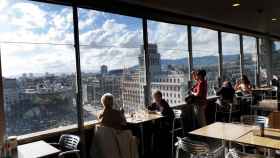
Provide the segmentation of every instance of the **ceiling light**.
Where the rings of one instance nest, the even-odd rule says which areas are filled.
[[[240,0],[232,0],[232,5],[233,7],[237,7],[240,6]]]
[[[240,3],[235,3],[231,6],[236,7],[240,6]]]
[[[274,21],[277,21],[277,18],[273,18],[270,20]]]

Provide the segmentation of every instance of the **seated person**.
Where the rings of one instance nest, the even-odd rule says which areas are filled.
[[[161,112],[162,115],[165,116],[168,122],[165,122],[168,123],[170,126],[172,122],[174,117],[174,113],[172,109],[170,107],[168,103],[168,102],[165,101],[162,97],[162,93],[160,91],[156,91],[153,95],[154,100],[155,102],[151,104],[151,105],[147,107],[149,109],[147,110],[153,111],[157,111]]]
[[[228,81],[224,81],[222,87],[217,90],[216,91],[216,95],[217,95],[221,97],[220,99],[221,103],[225,102],[227,103],[231,103],[233,102],[234,94],[235,96],[235,91],[230,82]]]
[[[275,75],[273,75],[273,77],[270,84],[272,85],[270,86],[279,87],[279,80],[277,76]]]
[[[124,115],[124,111],[122,110],[117,110],[113,109],[113,103],[114,105],[113,98],[114,98],[112,94],[108,93],[105,93],[101,98],[101,102],[103,106],[103,110],[99,116],[98,119],[100,120],[100,124],[104,126],[110,127],[116,129],[123,129],[124,126],[126,126],[126,120]]]
[[[169,131],[172,129],[172,124],[174,117],[174,113],[172,109],[170,107],[167,101],[166,101],[162,98],[162,94],[160,91],[156,91],[153,95],[154,101],[151,105],[147,107],[149,109],[147,110],[155,111],[159,111],[165,117],[160,120],[160,122],[156,122],[158,123],[152,125],[153,132],[155,132],[155,134],[154,143],[156,147],[155,151],[153,151],[157,157],[169,157],[171,156],[167,156],[171,153],[171,140],[170,136],[171,136]]]
[[[234,89],[235,89],[236,92],[240,92],[246,95],[247,95],[252,93],[252,86],[247,76],[246,75],[242,75],[241,80],[238,80],[236,84]]]

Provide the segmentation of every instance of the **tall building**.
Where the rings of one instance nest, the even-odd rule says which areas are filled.
[[[149,61],[150,67],[150,74],[157,75],[161,73],[161,69],[160,54],[158,52],[157,45],[155,44],[149,44],[148,47],[149,56],[150,62]],[[145,77],[145,59],[144,46],[142,45],[140,49],[141,49],[140,52],[141,52],[138,58],[139,65],[140,69],[139,69],[141,76],[141,77]]]
[[[106,65],[102,65],[101,68],[101,75],[104,75],[108,73],[108,67]]]
[[[181,70],[182,69],[177,69],[172,66],[168,66],[168,68],[164,70],[162,69],[161,60],[161,56],[158,52],[156,44],[149,44],[148,47],[150,63],[151,85],[151,91],[153,94],[156,90],[160,90],[163,94],[163,98],[167,100],[171,106],[177,105],[183,103],[185,97],[187,92],[187,79],[186,72]],[[133,106],[137,105],[138,106],[144,106],[144,87],[145,83],[143,79],[145,77],[144,52],[143,46],[141,46],[141,52],[138,58],[139,64],[139,73],[135,72],[130,74],[126,74],[123,83],[123,102],[125,107]]]
[[[18,92],[17,83],[16,79],[11,79],[5,78],[3,82],[4,88],[4,106],[6,111],[10,111],[13,107],[14,106],[18,103]]]

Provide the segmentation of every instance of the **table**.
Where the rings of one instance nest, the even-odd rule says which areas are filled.
[[[208,95],[207,100],[212,100],[221,98],[219,97],[221,96],[214,95],[210,96],[209,97]]]
[[[146,114],[142,115],[138,115],[137,117],[137,115],[134,117],[126,117],[126,119],[127,123],[132,124],[140,124],[150,121],[156,120],[162,118],[163,118],[163,116],[159,114]]]
[[[234,141],[240,137],[250,132],[255,127],[253,126],[247,126],[247,125],[228,123],[216,122],[214,123],[209,125],[193,131],[191,132],[189,132],[189,134],[207,137],[212,138],[221,139],[223,144],[226,148],[225,149],[225,155],[227,152],[227,145],[226,141]]]
[[[163,118],[165,116],[163,116],[159,114],[152,114],[148,113],[150,114],[137,115],[139,116],[136,115],[135,117],[126,117],[126,120],[128,124],[139,125],[140,129],[141,137],[141,145],[142,151],[141,149],[141,154],[144,158],[145,149],[144,151],[145,148],[144,143],[144,127],[143,123],[151,121],[155,121],[155,120]]]
[[[270,112],[277,111],[278,107],[278,100],[269,99],[265,99],[261,101],[257,104],[259,105],[253,106],[252,107],[255,112],[259,110],[266,111]]]
[[[57,154],[61,151],[52,146],[44,141],[38,141],[36,142],[30,143],[22,145],[20,145],[17,147],[18,151],[18,158],[32,158],[45,157]]]
[[[266,137],[262,137],[260,136],[254,135],[252,131],[242,136],[236,140],[236,142],[253,145],[261,147],[265,147],[266,148],[280,150],[280,136],[280,130],[276,131],[276,129],[265,129],[264,134],[265,132],[265,136]],[[273,137],[278,137],[279,139],[276,139],[269,137],[270,136],[275,136]],[[270,135],[268,136],[267,137],[266,135]]]
[[[247,125],[228,123],[216,122],[214,123],[209,125],[193,131],[191,132],[190,133],[190,134],[213,138],[229,141],[233,141],[240,137],[241,136],[251,131],[254,127],[255,126],[247,126]]]
[[[261,87],[259,88],[253,88],[252,91],[263,91],[261,92],[266,91],[271,91],[273,89],[270,87]]]

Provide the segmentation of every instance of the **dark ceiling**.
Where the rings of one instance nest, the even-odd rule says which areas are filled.
[[[240,7],[232,7],[233,0],[126,0],[126,2],[131,3],[136,3],[139,5],[143,5],[147,7],[155,8],[186,15],[203,19],[220,23],[225,24],[256,31],[271,34],[280,37],[280,0],[240,0]],[[278,18],[278,21],[272,21],[272,18]]]

